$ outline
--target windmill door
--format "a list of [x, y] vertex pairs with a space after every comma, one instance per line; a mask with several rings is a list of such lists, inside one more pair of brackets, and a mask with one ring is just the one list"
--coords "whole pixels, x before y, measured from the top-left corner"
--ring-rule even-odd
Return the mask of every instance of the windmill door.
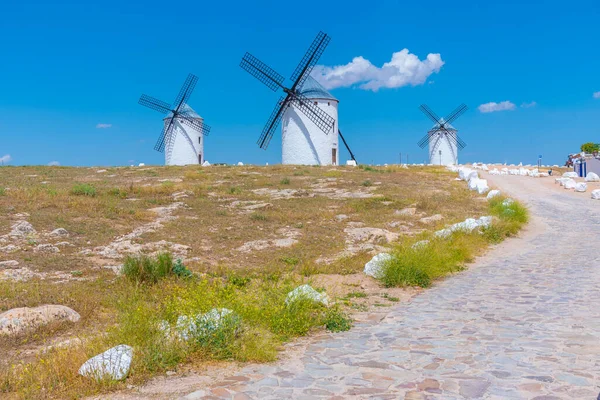
[[202, 164], [202, 153], [199, 153], [198, 156], [198, 163], [201, 164]]
[[337, 150], [338, 149], [334, 148], [332, 150], [332, 160], [331, 164], [333, 165], [337, 165]]

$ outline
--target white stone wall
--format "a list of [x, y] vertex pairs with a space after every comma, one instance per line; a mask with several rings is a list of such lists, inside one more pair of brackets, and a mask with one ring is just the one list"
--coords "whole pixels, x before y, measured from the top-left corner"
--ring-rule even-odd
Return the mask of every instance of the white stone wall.
[[[201, 164], [206, 157], [204, 155], [204, 136], [200, 131], [180, 122], [176, 118], [173, 122], [172, 143], [167, 142], [165, 146], [165, 165], [180, 165]], [[170, 122], [168, 118], [164, 120], [165, 127]], [[204, 120], [196, 118], [196, 120], [201, 122]]]
[[[458, 155], [456, 141], [444, 134], [441, 134], [439, 141], [440, 141], [439, 145], [436, 145], [436, 136], [432, 137], [429, 144], [429, 153], [430, 157], [429, 164], [440, 165], [458, 164]], [[438, 136], [438, 133], [434, 134]]]
[[[282, 164], [310, 165], [339, 165], [338, 126], [338, 101], [329, 99], [310, 99], [335, 120], [335, 125], [333, 130], [326, 134], [309, 119], [305, 114], [298, 110], [293, 106], [288, 107], [283, 116], [282, 123]], [[336, 149], [336, 158], [333, 163], [332, 149]]]

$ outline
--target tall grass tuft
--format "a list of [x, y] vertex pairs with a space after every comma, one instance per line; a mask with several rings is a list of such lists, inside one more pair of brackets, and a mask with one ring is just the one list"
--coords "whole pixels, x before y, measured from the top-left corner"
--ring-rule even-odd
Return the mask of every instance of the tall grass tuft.
[[85, 183], [80, 183], [74, 185], [71, 190], [71, 194], [79, 196], [82, 196], [95, 197], [97, 193], [96, 188], [92, 185]]
[[138, 283], [146, 283], [155, 284], [161, 279], [170, 276], [176, 276], [186, 278], [193, 275], [183, 264], [179, 259], [174, 263], [170, 253], [160, 253], [156, 258], [152, 258], [146, 255], [133, 256], [129, 256], [125, 259], [122, 272], [128, 279]]

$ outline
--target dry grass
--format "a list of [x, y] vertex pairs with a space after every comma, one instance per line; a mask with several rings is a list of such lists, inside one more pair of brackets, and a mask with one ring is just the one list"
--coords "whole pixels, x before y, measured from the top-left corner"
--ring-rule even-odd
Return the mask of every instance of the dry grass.
[[[177, 201], [185, 204], [159, 225], [132, 238], [133, 245], [149, 245], [163, 240], [190, 248], [185, 253], [185, 263], [194, 273], [222, 282], [244, 282], [248, 279], [257, 287], [272, 282], [300, 283], [316, 279], [321, 287], [327, 289], [347, 278], [356, 281], [367, 279], [358, 274], [373, 254], [392, 245], [377, 237], [352, 238], [347, 230], [355, 228], [379, 228], [399, 235], [401, 241], [471, 217], [478, 217], [488, 212], [488, 204], [442, 168], [413, 168], [409, 170], [393, 167], [343, 168], [277, 166], [265, 167], [178, 167], [110, 168], [99, 174], [95, 168], [34, 167], [0, 167], [0, 188], [5, 188], [0, 196], [0, 236], [8, 233], [16, 220], [25, 218], [38, 232], [18, 241], [19, 250], [9, 253], [0, 252], [0, 260], [15, 260], [39, 276], [24, 282], [3, 281], [0, 270], [0, 312], [17, 307], [62, 303], [74, 309], [83, 316], [79, 323], [48, 326], [18, 338], [0, 338], [0, 393], [17, 397], [53, 397], [68, 398], [121, 387], [112, 385], [94, 386], [76, 375], [76, 370], [87, 357], [103, 350], [116, 339], [111, 333], [124, 327], [122, 302], [133, 285], [102, 267], [122, 264], [124, 259], [112, 259], [99, 254], [98, 249], [155, 221], [158, 214], [150, 209], [171, 205]], [[265, 360], [274, 357], [273, 349], [289, 338], [311, 331], [313, 321], [295, 334], [281, 334], [274, 328], [254, 324], [245, 331], [246, 339], [262, 337], [265, 354], [253, 347], [238, 351], [239, 358]], [[166, 306], [166, 298], [181, 290], [181, 285], [158, 284], [137, 300], [143, 310]], [[154, 368], [136, 366], [127, 382], [140, 382], [168, 365], [198, 357], [196, 353], [180, 352], [174, 348], [168, 363]], [[72, 338], [86, 338], [85, 345], [70, 346], [66, 350], [42, 353], [49, 345]], [[33, 251], [38, 244], [55, 244], [65, 241], [71, 245], [59, 246], [61, 252], [49, 254]], [[70, 236], [55, 238], [47, 234], [57, 228], [65, 228]], [[6, 372], [9, 364], [18, 365], [20, 379], [16, 385], [14, 375]], [[419, 219], [441, 213], [443, 220], [427, 224]], [[348, 285], [335, 294], [342, 298], [358, 289]], [[327, 326], [344, 326], [343, 318], [333, 315]], [[397, 211], [409, 207], [416, 208], [415, 215], [399, 215]], [[350, 296], [347, 300], [348, 310], [360, 299]], [[386, 290], [382, 288], [381, 305], [388, 305]], [[252, 320], [251, 311], [240, 308], [239, 312]], [[94, 188], [94, 195], [87, 195], [90, 186]], [[280, 297], [288, 287], [282, 284]]]

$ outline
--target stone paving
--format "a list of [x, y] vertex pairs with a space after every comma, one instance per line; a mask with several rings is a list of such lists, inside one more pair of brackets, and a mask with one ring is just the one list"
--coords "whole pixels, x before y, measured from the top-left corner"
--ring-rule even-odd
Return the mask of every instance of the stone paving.
[[357, 325], [349, 332], [327, 335], [307, 348], [301, 357], [266, 366], [251, 366], [213, 386], [187, 394], [183, 399], [337, 399], [354, 398], [391, 399], [596, 399], [600, 389], [600, 203], [583, 194], [579, 196], [556, 190], [534, 178], [494, 177], [496, 184], [527, 203], [533, 216], [532, 224], [522, 238], [511, 240], [493, 250], [468, 270], [437, 284], [408, 303], [400, 304], [380, 323]]

